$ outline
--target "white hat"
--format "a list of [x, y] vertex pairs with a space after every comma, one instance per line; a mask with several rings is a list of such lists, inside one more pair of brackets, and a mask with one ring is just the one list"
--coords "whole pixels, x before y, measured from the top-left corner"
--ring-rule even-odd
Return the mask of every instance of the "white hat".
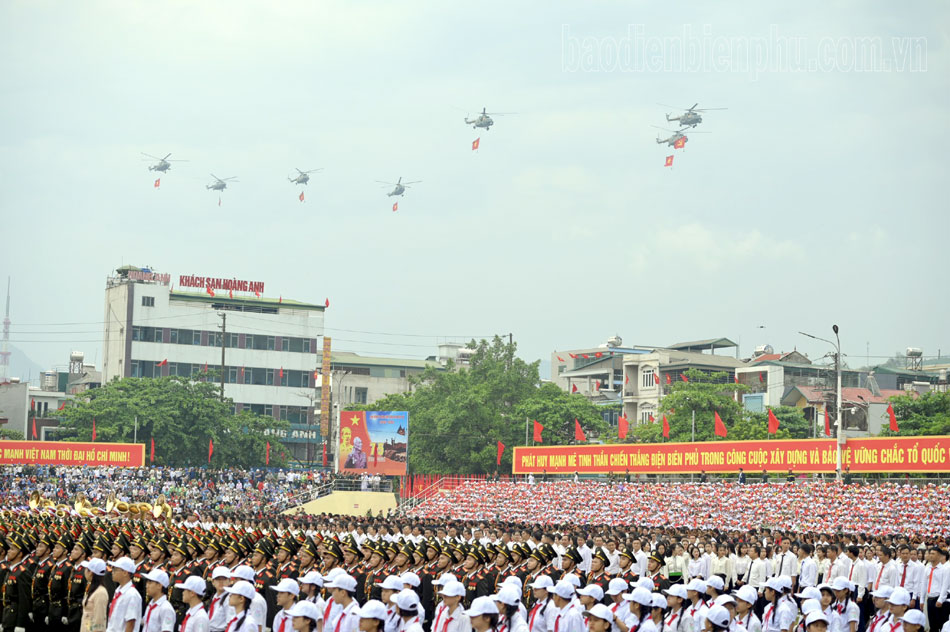
[[324, 579], [325, 585], [330, 582], [331, 582], [338, 576], [346, 573], [343, 569], [339, 567], [335, 567], [329, 571], [324, 575]]
[[579, 595], [592, 597], [596, 602], [600, 602], [604, 596], [603, 590], [598, 584], [590, 584], [577, 590], [577, 595]]
[[780, 586], [780, 590], [785, 591], [792, 589], [792, 578], [787, 575], [782, 575], [777, 577], [778, 582]]
[[231, 574], [229, 569], [225, 566], [218, 566], [213, 569], [212, 576], [212, 580], [222, 578], [227, 579], [231, 579]]
[[225, 592], [242, 596], [249, 600], [253, 600], [256, 593], [253, 586], [247, 581], [242, 580], [236, 582], [232, 587], [225, 588]]
[[307, 584], [314, 585], [319, 587], [323, 587], [323, 580], [322, 576], [319, 572], [315, 570], [311, 570], [306, 573], [303, 577], [298, 580], [301, 584]]
[[612, 623], [614, 619], [614, 613], [605, 604], [597, 603], [588, 610], [583, 613], [584, 614], [591, 617], [595, 617]]
[[516, 587], [520, 594], [523, 588], [523, 584], [521, 578], [516, 575], [512, 575], [507, 577], [506, 577], [502, 583], [502, 585], [512, 585]]
[[155, 569], [143, 574], [142, 579], [159, 583], [163, 588], [167, 588], [169, 583], [168, 573], [160, 569]]
[[[287, 616], [292, 617], [303, 617], [308, 618], [314, 621], [318, 621], [322, 619], [322, 615], [317, 607], [315, 603], [305, 600], [294, 603], [292, 607], [287, 611]], [[282, 592], [290, 592], [288, 591], [279, 591]], [[290, 578], [286, 578], [285, 581]]]
[[814, 586], [807, 586], [799, 593], [795, 593], [795, 596], [804, 599], [816, 599], [820, 601], [822, 599], [821, 590]]
[[702, 594], [706, 592], [706, 584], [702, 580], [697, 578], [693, 578], [686, 586], [687, 591], [694, 591]]
[[419, 596], [412, 589], [404, 589], [392, 596], [389, 600], [393, 603], [400, 609], [405, 610], [416, 610], [420, 604]]
[[573, 584], [565, 580], [561, 580], [554, 585], [553, 592], [558, 596], [564, 599], [571, 600], [574, 596], [575, 590]]
[[922, 626], [926, 624], [926, 619], [922, 611], [918, 609], [910, 609], [904, 613], [900, 620], [903, 622]]
[[581, 578], [577, 575], [572, 573], [562, 577], [560, 581], [565, 581], [569, 583], [573, 586], [575, 590], [581, 587]]
[[[135, 563], [128, 557], [124, 556], [119, 558], [116, 560], [108, 563], [107, 565], [127, 572], [131, 574], [135, 574], [136, 568]], [[167, 585], [167, 579], [166, 581], [166, 587]]]
[[678, 597], [684, 600], [688, 598], [687, 591], [686, 587], [682, 584], [678, 583], [670, 586], [671, 587], [663, 592], [670, 596]]
[[336, 588], [345, 590], [349, 592], [355, 592], [356, 588], [356, 580], [351, 576], [345, 572], [338, 575], [329, 583], [324, 586], [331, 589]]
[[441, 586], [451, 582], [457, 581], [457, 577], [453, 574], [449, 573], [443, 573], [440, 577], [432, 582], [433, 585], [437, 585]]
[[249, 565], [238, 565], [231, 573], [231, 578], [238, 579], [250, 582], [255, 582], [256, 572]]
[[806, 615], [816, 610], [821, 611], [822, 607], [820, 601], [815, 599], [805, 599], [801, 605], [801, 612]]
[[387, 609], [383, 603], [377, 600], [368, 600], [359, 610], [359, 614], [360, 618], [367, 619], [373, 618], [385, 621], [388, 617]]
[[91, 558], [80, 563], [79, 566], [87, 569], [95, 575], [104, 575], [106, 569], [106, 565], [104, 560], [97, 558]]
[[888, 599], [891, 595], [893, 588], [888, 585], [883, 585], [876, 590], [871, 593], [873, 597]]
[[721, 594], [716, 597], [713, 602], [716, 605], [720, 605], [724, 606], [728, 604], [735, 604], [735, 599], [731, 595], [727, 594]]
[[270, 589], [279, 592], [289, 593], [295, 596], [299, 596], [299, 584], [295, 580], [288, 578], [284, 578], [276, 586], [270, 586]]
[[736, 599], [744, 601], [751, 604], [755, 604], [758, 598], [757, 592], [751, 585], [745, 584], [733, 593]]
[[652, 579], [648, 577], [644, 576], [639, 578], [635, 584], [636, 587], [640, 587], [646, 589], [652, 593], [655, 589], [655, 585]]
[[536, 578], [534, 582], [530, 583], [529, 586], [533, 589], [545, 589], [545, 590], [555, 587], [551, 577], [547, 575], [541, 575]]
[[186, 580], [182, 583], [177, 583], [173, 586], [178, 589], [187, 590], [194, 593], [199, 597], [202, 597], [206, 589], [206, 584], [205, 580], [198, 576], [193, 575], [186, 578]]
[[782, 591], [783, 584], [778, 576], [774, 576], [767, 579], [765, 583], [765, 587], [778, 591]]
[[467, 616], [472, 617], [482, 615], [489, 615], [500, 614], [494, 600], [489, 597], [479, 597], [474, 599], [471, 606], [465, 613]]
[[722, 578], [717, 575], [713, 575], [706, 579], [706, 583], [707, 589], [711, 587], [721, 592], [724, 588], [724, 582]]
[[846, 577], [840, 576], [836, 577], [832, 583], [832, 589], [836, 591], [843, 590], [853, 590], [853, 585]]
[[513, 585], [505, 585], [499, 588], [498, 594], [494, 595], [494, 599], [506, 605], [513, 606], [520, 602], [520, 592]]
[[822, 621], [826, 623], [829, 623], [828, 619], [820, 608], [809, 612], [805, 618], [805, 625], [806, 627], [817, 621]]
[[665, 609], [668, 604], [665, 596], [659, 593], [652, 593], [652, 608], [658, 608]]
[[631, 593], [623, 595], [623, 600], [632, 601], [644, 606], [651, 607], [652, 605], [652, 593], [648, 590], [642, 587], [636, 587]]
[[394, 575], [390, 575], [385, 577], [383, 581], [380, 585], [381, 589], [386, 590], [400, 591], [404, 589], [404, 585], [399, 576]]
[[616, 577], [610, 580], [606, 594], [611, 596], [624, 593], [628, 588], [628, 583], [622, 577]]
[[415, 573], [410, 571], [404, 573], [399, 577], [400, 581], [404, 584], [408, 584], [414, 588], [420, 586], [420, 577]]
[[708, 609], [706, 616], [707, 620], [717, 627], [726, 628], [729, 626], [731, 617], [728, 611], [722, 605], [715, 605]]
[[905, 588], [899, 587], [894, 587], [890, 596], [887, 601], [891, 604], [900, 606], [903, 605], [909, 605], [910, 601], [910, 594]]
[[461, 582], [456, 581], [447, 583], [443, 586], [440, 592], [445, 597], [464, 597], [466, 592], [464, 585]]

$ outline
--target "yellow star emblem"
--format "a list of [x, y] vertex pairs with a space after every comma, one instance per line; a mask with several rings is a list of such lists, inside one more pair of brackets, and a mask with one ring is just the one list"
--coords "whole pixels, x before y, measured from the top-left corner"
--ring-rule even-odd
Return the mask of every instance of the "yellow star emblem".
[[359, 415], [355, 415], [351, 417], [351, 424], [354, 425], [359, 425], [360, 420], [360, 416]]

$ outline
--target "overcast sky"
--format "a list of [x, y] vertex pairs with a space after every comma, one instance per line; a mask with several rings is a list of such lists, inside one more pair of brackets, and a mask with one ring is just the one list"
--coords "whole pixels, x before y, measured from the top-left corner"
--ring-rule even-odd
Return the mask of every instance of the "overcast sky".
[[[830, 337], [837, 322], [852, 365], [911, 346], [947, 353], [948, 129], [950, 5], [936, 0], [898, 7], [889, 2], [721, 3], [691, 2], [384, 2], [356, 1], [48, 2], [8, 0], [0, 4], [0, 210], [0, 275], [13, 279], [12, 341], [43, 366], [62, 366], [73, 347], [100, 361], [104, 281], [112, 269], [129, 263], [165, 272], [264, 280], [267, 295], [322, 303], [328, 296], [327, 329], [338, 349], [419, 357], [434, 354], [438, 337], [513, 333], [525, 358], [547, 358], [551, 350], [594, 346], [617, 333], [630, 345], [726, 336], [741, 343], [744, 356], [758, 343], [819, 356], [828, 349], [797, 334], [799, 329]], [[656, 145], [667, 104], [690, 106], [729, 108], [709, 114], [683, 151]], [[140, 152], [186, 159], [164, 176], [158, 190]], [[378, 181], [399, 178], [423, 181], [410, 189], [395, 212]], [[463, 117], [484, 107], [507, 114], [488, 132], [463, 125]], [[869, 45], [889, 71], [856, 69], [848, 52]], [[323, 168], [306, 188], [287, 183], [293, 168]], [[240, 179], [221, 195], [205, 189], [211, 174]], [[649, 44], [668, 52], [615, 59], [614, 50], [647, 50]], [[759, 51], [761, 71], [743, 66], [746, 50]], [[782, 56], [792, 38], [800, 54]], [[385, 336], [340, 329], [414, 335]]]

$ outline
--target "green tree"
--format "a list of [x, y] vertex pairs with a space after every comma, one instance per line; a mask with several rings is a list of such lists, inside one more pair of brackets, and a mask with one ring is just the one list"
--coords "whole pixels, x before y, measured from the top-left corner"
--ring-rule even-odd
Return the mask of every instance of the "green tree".
[[24, 438], [23, 434], [18, 431], [6, 429], [0, 429], [0, 439], [9, 440], [23, 440]]
[[[567, 394], [552, 384], [540, 384], [538, 362], [528, 363], [516, 356], [517, 346], [495, 336], [493, 340], [472, 341], [468, 346], [475, 350], [468, 367], [448, 371], [429, 368], [412, 382], [412, 393], [390, 395], [367, 406], [356, 407], [363, 410], [406, 410], [410, 416], [409, 449], [409, 470], [414, 473], [482, 473], [510, 471], [514, 446], [524, 445], [526, 420], [537, 420], [545, 426], [545, 444], [573, 442], [574, 418], [578, 419], [589, 439], [606, 435], [608, 428], [597, 408], [582, 396]], [[500, 469], [496, 464], [498, 440], [506, 445]]]
[[[714, 434], [714, 413], [718, 413], [730, 434], [726, 439], [733, 439], [732, 430], [744, 417], [745, 411], [741, 404], [735, 401], [733, 394], [736, 391], [743, 392], [747, 387], [726, 382], [731, 377], [724, 372], [708, 374], [696, 369], [690, 369], [684, 372], [689, 382], [679, 381], [672, 384], [669, 391], [660, 401], [661, 416], [666, 413], [670, 427], [670, 442], [688, 442], [692, 440], [692, 419], [695, 411], [695, 441], [721, 440]], [[650, 425], [661, 426], [661, 422]]]
[[[94, 420], [98, 442], [145, 442], [147, 454], [150, 440], [155, 440], [156, 465], [202, 465], [208, 463], [209, 441], [213, 440], [214, 447], [211, 465], [218, 467], [238, 466], [243, 467], [264, 465], [266, 444], [270, 439], [263, 433], [267, 429], [287, 429], [289, 423], [245, 411], [234, 416], [230, 399], [220, 400], [220, 385], [210, 381], [193, 381], [183, 377], [171, 376], [158, 378], [128, 378], [116, 380], [85, 393], [83, 400], [76, 400], [59, 413], [61, 418], [59, 438], [69, 441], [91, 441]], [[271, 447], [271, 466], [284, 464], [284, 451], [275, 439]]]
[[885, 436], [941, 435], [950, 434], [950, 392], [929, 392], [919, 396], [913, 395], [901, 395], [891, 398], [891, 402], [894, 409], [900, 432], [894, 433], [886, 425], [880, 435]]
[[[804, 439], [813, 437], [813, 427], [804, 417], [802, 410], [796, 407], [784, 406], [770, 407], [779, 422], [779, 431], [774, 435], [768, 435], [768, 412], [758, 413], [747, 412], [745, 420], [737, 425], [735, 435], [736, 440], [754, 439], [758, 440], [777, 439]], [[729, 439], [733, 439], [733, 432], [731, 428]]]

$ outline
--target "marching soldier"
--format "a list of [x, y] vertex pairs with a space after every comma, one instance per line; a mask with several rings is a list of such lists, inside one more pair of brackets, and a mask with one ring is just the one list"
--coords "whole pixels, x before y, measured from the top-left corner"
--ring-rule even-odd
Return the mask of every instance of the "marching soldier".
[[91, 553], [91, 545], [86, 534], [83, 534], [74, 546], [70, 559], [71, 567], [69, 572], [68, 589], [66, 603], [66, 624], [64, 629], [74, 632], [79, 630], [82, 614], [82, 604], [86, 588], [85, 569], [79, 566]]
[[176, 629], [189, 608], [184, 600], [183, 589], [176, 587], [176, 583], [181, 585], [190, 574], [187, 567], [188, 557], [187, 549], [183, 541], [177, 540], [170, 544], [169, 568], [167, 569], [168, 579], [168, 586], [167, 590], [168, 600], [175, 612]]
[[591, 560], [591, 570], [586, 582], [586, 586], [595, 585], [599, 586], [604, 594], [608, 589], [609, 582], [611, 578], [605, 571], [606, 567], [610, 562], [609, 558], [606, 552], [603, 548], [598, 548], [594, 553]]
[[49, 599], [48, 586], [51, 570], [55, 562], [51, 550], [55, 544], [54, 539], [49, 533], [44, 533], [37, 545], [36, 552], [37, 562], [34, 570], [31, 591], [33, 631], [40, 632], [47, 630], [46, 619], [49, 613]]
[[32, 544], [27, 536], [15, 533], [7, 537], [7, 564], [6, 575], [0, 588], [2, 595], [2, 632], [12, 632], [16, 628], [24, 629], [30, 624], [29, 616], [32, 606], [31, 598], [32, 594], [32, 574], [30, 566], [25, 560], [26, 556], [32, 551]]
[[654, 584], [654, 592], [661, 592], [667, 590], [670, 586], [670, 582], [665, 576], [661, 575], [661, 570], [664, 564], [663, 560], [658, 554], [654, 552], [647, 558], [647, 572], [645, 576], [650, 578]]
[[625, 580], [630, 585], [635, 585], [639, 577], [636, 564], [636, 557], [634, 551], [627, 547], [620, 550], [618, 563], [620, 570], [617, 576]]
[[54, 544], [52, 555], [54, 562], [49, 574], [47, 588], [49, 608], [46, 620], [51, 629], [60, 629], [67, 623], [69, 584], [74, 564], [73, 558], [78, 556], [78, 560], [82, 561], [82, 556], [77, 554], [71, 536], [65, 532]]

